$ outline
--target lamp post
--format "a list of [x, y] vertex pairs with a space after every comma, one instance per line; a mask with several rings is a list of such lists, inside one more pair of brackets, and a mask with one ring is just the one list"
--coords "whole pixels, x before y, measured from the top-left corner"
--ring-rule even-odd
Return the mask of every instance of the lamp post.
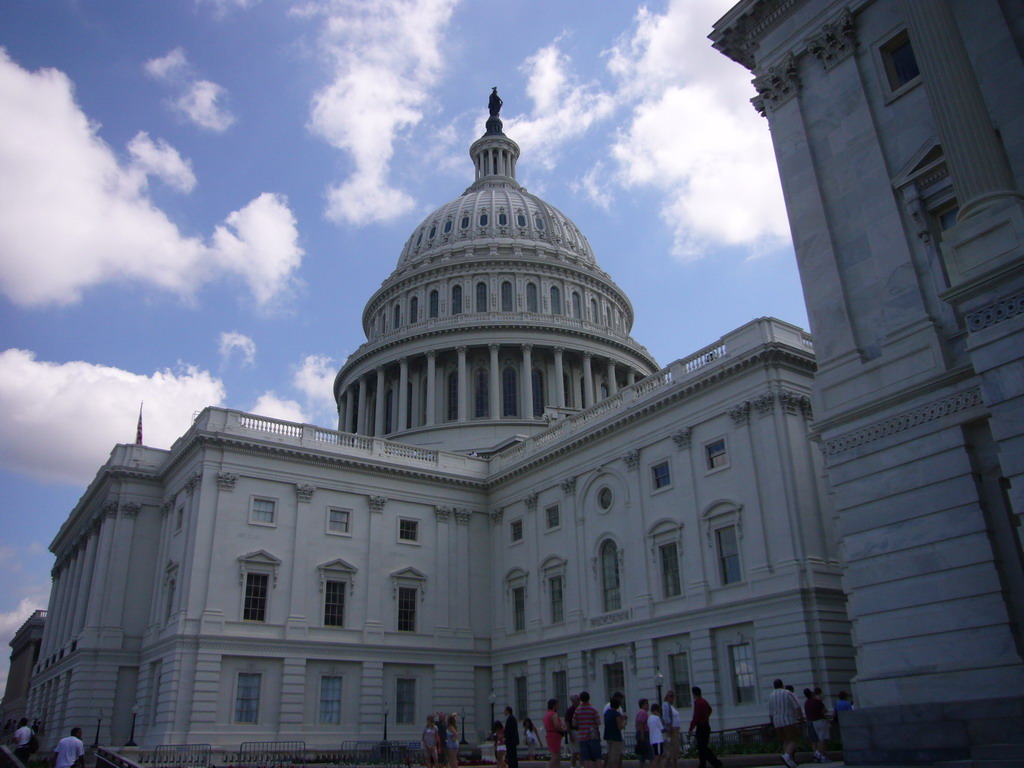
[[129, 741], [125, 745], [125, 747], [134, 747], [138, 746], [134, 739], [135, 728], [136, 724], [137, 715], [140, 709], [138, 705], [132, 706], [132, 721]]
[[661, 673], [660, 667], [656, 668], [655, 679], [656, 686], [657, 690], [659, 709], [662, 703], [662, 689], [664, 681], [664, 676], [662, 672]]
[[388, 730], [387, 732], [388, 724], [389, 708], [389, 704], [386, 699], [383, 706], [384, 722], [383, 741], [387, 743], [388, 737]]
[[461, 736], [460, 745], [464, 745], [468, 744], [465, 733], [465, 710], [463, 709], [460, 716]]
[[94, 741], [91, 747], [96, 749], [99, 745], [99, 740], [100, 728], [103, 718], [104, 710], [98, 710], [98, 715], [97, 726]]
[[496, 692], [492, 689], [489, 695], [490, 709], [490, 723], [492, 726], [495, 721], [495, 712]]

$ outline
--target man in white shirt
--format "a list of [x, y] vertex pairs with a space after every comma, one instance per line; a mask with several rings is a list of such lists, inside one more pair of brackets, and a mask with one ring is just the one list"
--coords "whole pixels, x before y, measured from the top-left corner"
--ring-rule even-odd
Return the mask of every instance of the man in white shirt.
[[31, 729], [28, 725], [28, 719], [23, 717], [19, 722], [19, 726], [15, 732], [15, 754], [22, 763], [27, 765], [31, 752], [29, 744], [33, 733]]
[[799, 703], [795, 696], [784, 688], [782, 679], [774, 679], [773, 684], [774, 688], [768, 699], [768, 709], [771, 722], [783, 747], [782, 761], [790, 768], [796, 768], [795, 753], [797, 745], [800, 739], [800, 726], [803, 721], [803, 712]]
[[673, 690], [669, 690], [665, 695], [662, 718], [664, 729], [666, 748], [665, 753], [666, 757], [664, 764], [670, 768], [677, 768], [680, 750], [680, 735], [681, 717], [679, 712], [674, 706], [676, 698]]
[[81, 739], [82, 731], [80, 727], [76, 727], [71, 730], [70, 735], [62, 739], [57, 745], [54, 750], [54, 768], [70, 768], [78, 763], [84, 758], [85, 751], [83, 742]]

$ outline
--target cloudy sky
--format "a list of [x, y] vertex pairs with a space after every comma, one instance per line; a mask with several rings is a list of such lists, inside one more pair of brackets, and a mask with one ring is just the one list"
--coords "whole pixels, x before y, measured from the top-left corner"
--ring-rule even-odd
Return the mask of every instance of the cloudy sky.
[[407, 237], [426, 214], [462, 192], [473, 180], [467, 148], [483, 131], [490, 86], [499, 86], [506, 133], [520, 144], [519, 181], [570, 216], [587, 235], [602, 266], [632, 298], [637, 318], [632, 334], [664, 365], [697, 350], [753, 317], [773, 315], [805, 327], [807, 323], [766, 122], [751, 109], [750, 73], [712, 50], [705, 35], [734, 0], [653, 0], [649, 3], [571, 0], [175, 0], [141, 3], [136, 0], [22, 0], [0, 4], [0, 403], [0, 483], [3, 542], [0, 546], [0, 637], [6, 642], [34, 608], [47, 607], [51, 539], [114, 444], [133, 441], [140, 402], [144, 402], [145, 443], [167, 448], [202, 407], [214, 404], [333, 427], [332, 376], [362, 340], [362, 305], [393, 267]]

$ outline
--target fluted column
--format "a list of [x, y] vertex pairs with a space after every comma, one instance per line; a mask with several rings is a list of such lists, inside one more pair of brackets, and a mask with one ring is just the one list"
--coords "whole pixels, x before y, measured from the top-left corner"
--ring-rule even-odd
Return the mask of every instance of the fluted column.
[[344, 426], [341, 431], [347, 432], [353, 429], [352, 424], [354, 401], [353, 403], [354, 397], [351, 386], [347, 389], [345, 398], [344, 419], [345, 419]]
[[563, 357], [564, 349], [557, 347], [554, 350], [555, 389], [556, 407], [563, 409], [566, 405], [565, 391], [564, 384]]
[[396, 431], [406, 431], [409, 427], [407, 416], [408, 406], [408, 362], [407, 358], [403, 356], [399, 361], [400, 366], [399, 385], [398, 410], [397, 427]]
[[357, 423], [356, 432], [359, 434], [367, 434], [367, 388], [365, 375], [361, 375], [358, 382], [358, 402]]
[[457, 377], [457, 421], [462, 422], [467, 421], [467, 404], [468, 396], [466, 354], [466, 346], [459, 346], [457, 349], [458, 360]]
[[591, 362], [592, 354], [586, 351], [583, 355], [584, 381], [584, 399], [585, 397], [584, 407], [589, 409], [594, 403], [594, 382]]
[[435, 424], [436, 418], [435, 411], [436, 407], [435, 403], [436, 399], [436, 350], [431, 350], [426, 353], [427, 359], [426, 423], [427, 427]]
[[997, 134], [951, 9], [946, 0], [904, 0], [903, 5], [915, 56], [920, 69], [938, 134], [960, 204], [958, 220], [964, 219], [1004, 198], [1020, 198], [1003, 146]]
[[98, 535], [92, 533], [84, 538], [82, 545], [85, 551], [85, 559], [76, 606], [73, 631], [76, 635], [84, 628], [86, 614], [90, 600], [100, 598], [92, 592], [92, 584], [95, 567], [95, 559], [98, 542]]
[[522, 418], [533, 418], [532, 366], [532, 345], [524, 344], [522, 348], [523, 362], [522, 360], [523, 374], [523, 411], [521, 415]]
[[631, 367], [627, 369], [626, 378], [627, 386], [631, 386], [636, 382], [635, 375], [635, 370]]
[[495, 419], [499, 418], [503, 415], [500, 409], [500, 391], [499, 348], [499, 344], [490, 344], [488, 348], [490, 355], [490, 373], [489, 386], [490, 418]]
[[384, 416], [385, 394], [385, 374], [383, 366], [377, 366], [376, 371], [376, 385], [375, 404], [374, 427], [374, 435], [380, 437], [384, 435]]
[[613, 359], [609, 359], [607, 362], [607, 370], [608, 388], [609, 396], [615, 395], [617, 391], [616, 374], [616, 365]]

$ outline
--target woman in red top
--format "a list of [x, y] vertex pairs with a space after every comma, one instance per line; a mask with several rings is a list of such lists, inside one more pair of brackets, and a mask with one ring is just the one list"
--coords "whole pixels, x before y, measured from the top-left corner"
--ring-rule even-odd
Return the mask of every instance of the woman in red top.
[[548, 768], [559, 768], [561, 756], [561, 745], [566, 729], [557, 712], [557, 699], [552, 698], [548, 700], [546, 713], [543, 720], [546, 741], [550, 756], [548, 763]]

